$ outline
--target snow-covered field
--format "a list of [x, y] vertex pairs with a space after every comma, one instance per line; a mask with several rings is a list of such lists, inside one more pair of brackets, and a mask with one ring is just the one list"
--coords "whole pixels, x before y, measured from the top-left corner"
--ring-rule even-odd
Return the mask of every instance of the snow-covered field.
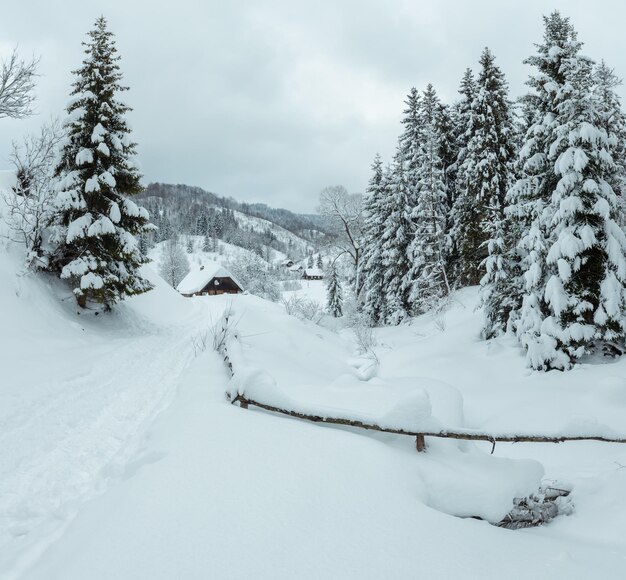
[[[498, 431], [560, 432], [587, 429], [626, 433], [626, 361], [582, 365], [570, 373], [530, 373], [520, 350], [505, 338], [487, 343], [478, 340], [479, 314], [474, 312], [475, 290], [463, 291], [442, 320], [426, 316], [407, 326], [377, 330], [377, 371], [364, 374], [349, 331], [337, 333], [286, 315], [282, 306], [251, 296], [182, 298], [150, 272], [157, 289], [120, 305], [112, 315], [80, 314], [56, 282], [16, 274], [19, 259], [11, 248], [0, 248], [0, 302], [2, 306], [0, 416], [0, 577], [51, 580], [258, 578], [448, 578], [621, 579], [626, 573], [626, 445], [591, 443], [497, 445], [492, 457], [489, 445], [427, 440], [427, 453], [417, 454], [411, 438], [319, 425], [228, 404], [225, 395], [231, 379], [216, 352], [196, 348], [210, 325], [228, 305], [233, 307], [237, 337], [229, 348], [241, 385], [269, 385], [266, 395], [328, 414], [349, 414], [393, 422], [408, 420], [397, 408], [405, 405], [442, 424]], [[575, 511], [541, 528], [509, 531], [466, 516], [497, 520], [510, 508], [513, 497], [534, 491], [543, 477], [571, 487]], [[323, 301], [323, 282], [304, 282], [300, 294]]]

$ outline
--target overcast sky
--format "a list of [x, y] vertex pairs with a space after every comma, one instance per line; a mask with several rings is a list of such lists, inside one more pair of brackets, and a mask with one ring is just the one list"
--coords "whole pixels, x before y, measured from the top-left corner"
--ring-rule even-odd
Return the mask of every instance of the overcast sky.
[[453, 100], [464, 68], [475, 67], [483, 47], [490, 46], [510, 83], [512, 97], [522, 93], [528, 70], [522, 63], [542, 36], [542, 15], [556, 9], [571, 17], [587, 56], [606, 60], [620, 76], [626, 75], [626, 36], [623, 32], [626, 7], [616, 0], [575, 1], [510, 0], [345, 0], [267, 1], [261, 0], [75, 1], [23, 0], [3, 3], [0, 25], [0, 53], [5, 56], [16, 43], [24, 55], [36, 54], [41, 57], [37, 116], [25, 121], [0, 120], [0, 168], [5, 167], [11, 141], [36, 128], [48, 117], [61, 114], [68, 99], [72, 74], [82, 61], [81, 42], [97, 16], [104, 13], [117, 39], [125, 81], [131, 89], [123, 98], [135, 109], [130, 117], [146, 182], [155, 181], [193, 184], [242, 201], [260, 201], [298, 211], [313, 211], [320, 190], [326, 185], [343, 184], [351, 191], [364, 191], [371, 162], [377, 150], [388, 160], [395, 146], [405, 95], [413, 85], [421, 89], [431, 81], [447, 103]]

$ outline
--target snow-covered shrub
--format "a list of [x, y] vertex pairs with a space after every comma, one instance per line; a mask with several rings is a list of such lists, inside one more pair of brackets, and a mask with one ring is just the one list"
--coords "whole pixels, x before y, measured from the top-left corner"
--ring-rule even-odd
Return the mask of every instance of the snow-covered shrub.
[[286, 280], [281, 283], [283, 292], [284, 291], [297, 291], [302, 289], [302, 285], [300, 281], [301, 280]]
[[208, 332], [212, 340], [212, 349], [223, 356], [226, 352], [226, 346], [228, 341], [236, 336], [235, 332], [236, 324], [233, 308], [230, 304], [223, 312], [221, 316], [215, 321], [211, 321]]
[[12, 189], [3, 193], [7, 211], [3, 218], [9, 228], [9, 235], [12, 240], [24, 245], [26, 249], [26, 265], [39, 267], [46, 264], [42, 258], [42, 247], [45, 228], [48, 221], [54, 195], [51, 183], [57, 147], [63, 135], [59, 121], [53, 121], [42, 126], [39, 134], [27, 136], [22, 143], [14, 143], [10, 159], [15, 170], [16, 184]]
[[208, 344], [208, 340], [209, 336], [207, 331], [200, 331], [196, 335], [192, 337], [192, 343], [194, 350], [194, 356], [198, 356], [198, 355], [206, 350]]
[[346, 327], [351, 329], [354, 335], [359, 354], [365, 354], [370, 355], [376, 358], [373, 348], [376, 346], [376, 342], [369, 314], [359, 307], [358, 302], [353, 292], [350, 292], [346, 298], [343, 309], [343, 320]]
[[225, 265], [227, 269], [231, 271], [242, 284], [246, 291], [262, 298], [276, 302], [280, 300], [281, 296], [280, 286], [272, 274], [269, 270], [268, 264], [259, 257], [249, 252], [243, 252], [228, 261]]
[[308, 300], [297, 295], [293, 295], [288, 298], [283, 297], [281, 302], [285, 308], [287, 314], [294, 316], [302, 320], [308, 320], [318, 325], [324, 315], [324, 310], [321, 304], [314, 300]]
[[371, 328], [367, 322], [363, 321], [353, 326], [352, 329], [357, 344], [357, 348], [360, 354], [366, 354], [376, 356], [373, 349], [377, 345], [372, 326]]
[[571, 499], [569, 489], [562, 489], [550, 486], [541, 486], [538, 492], [527, 497], [514, 499], [514, 507], [504, 519], [499, 522], [496, 526], [511, 529], [520, 529], [539, 526], [548, 523], [559, 515], [571, 515], [574, 510], [574, 505]]
[[431, 312], [434, 323], [437, 329], [443, 332], [446, 327], [446, 314], [450, 307], [452, 303], [452, 299], [450, 295], [447, 295], [437, 300], [433, 307]]

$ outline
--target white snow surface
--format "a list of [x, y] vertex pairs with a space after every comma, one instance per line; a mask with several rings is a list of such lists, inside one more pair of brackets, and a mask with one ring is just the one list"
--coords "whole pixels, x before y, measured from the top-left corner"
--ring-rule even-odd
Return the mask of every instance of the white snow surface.
[[[349, 331], [336, 333], [287, 315], [282, 307], [249, 295], [183, 298], [146, 267], [156, 290], [124, 302], [110, 314], [78, 313], [68, 289], [57, 281], [40, 276], [17, 276], [21, 257], [16, 248], [0, 246], [0, 359], [0, 579], [51, 580], [309, 578], [550, 579], [622, 579], [626, 568], [626, 447], [585, 441], [560, 445], [498, 444], [492, 457], [489, 444], [427, 439], [427, 453], [417, 454], [411, 437], [315, 424], [255, 409], [244, 410], [226, 401], [225, 389], [257, 389], [256, 395], [287, 405], [385, 420], [390, 424], [436, 420], [444, 425], [485, 430], [537, 432], [606, 429], [625, 434], [626, 361], [589, 360], [569, 373], [529, 371], [513, 338], [479, 341], [480, 313], [474, 312], [476, 290], [462, 291], [443, 322], [424, 316], [409, 325], [377, 330], [378, 369], [364, 381]], [[534, 492], [543, 476], [572, 487], [576, 512], [541, 528], [512, 532], [466, 516], [497, 521], [511, 506], [512, 498]], [[236, 373], [232, 381], [219, 355], [197, 347], [226, 306], [234, 310], [235, 334], [228, 347]]]

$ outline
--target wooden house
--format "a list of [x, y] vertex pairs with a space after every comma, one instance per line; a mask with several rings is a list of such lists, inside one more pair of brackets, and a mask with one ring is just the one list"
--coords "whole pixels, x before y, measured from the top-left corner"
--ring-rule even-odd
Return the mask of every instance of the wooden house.
[[318, 268], [307, 268], [303, 270], [302, 279], [307, 280], [322, 280], [324, 276], [322, 270]]
[[211, 264], [193, 268], [187, 275], [177, 286], [177, 290], [185, 297], [210, 295], [233, 294], [237, 294], [243, 292], [243, 287], [229, 271], [219, 264]]

